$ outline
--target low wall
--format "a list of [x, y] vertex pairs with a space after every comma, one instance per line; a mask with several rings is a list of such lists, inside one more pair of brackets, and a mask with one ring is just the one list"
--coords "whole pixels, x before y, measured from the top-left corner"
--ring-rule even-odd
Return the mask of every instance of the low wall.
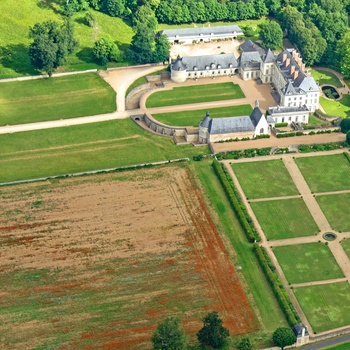
[[[7, 82], [20, 81], [35, 80], [40, 79], [49, 78], [49, 75], [45, 74], [41, 74], [43, 75], [31, 76], [29, 76], [12, 78], [4, 79], [0, 79], [0, 83]], [[97, 69], [90, 69], [92, 70], [78, 71], [70, 72], [58, 73], [54, 73], [51, 77], [55, 78], [56, 77], [66, 76], [70, 75], [83, 74], [94, 72], [97, 72]]]
[[120, 67], [111, 67], [106, 69], [107, 71], [111, 71], [125, 69], [130, 69], [146, 67], [159, 66], [166, 66], [162, 63], [164, 62], [159, 62], [161, 63], [154, 63], [139, 65], [122, 66]]
[[176, 136], [185, 137], [186, 132], [186, 128], [184, 127], [173, 127], [166, 125], [162, 124], [145, 114], [143, 120], [149, 129], [153, 130], [155, 132], [160, 135], [173, 137], [175, 132], [176, 132]]
[[126, 98], [126, 104], [137, 94], [141, 92], [150, 88], [150, 83], [147, 83], [137, 86], [129, 92]]
[[348, 327], [343, 329], [327, 333], [327, 334], [310, 336], [310, 343], [319, 342], [323, 340], [324, 340], [342, 335], [350, 333], [350, 327]]

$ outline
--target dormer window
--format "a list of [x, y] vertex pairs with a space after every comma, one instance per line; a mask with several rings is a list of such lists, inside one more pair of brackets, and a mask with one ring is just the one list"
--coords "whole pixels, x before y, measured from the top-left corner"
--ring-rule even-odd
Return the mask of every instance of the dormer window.
[[231, 62], [229, 65], [229, 68], [232, 68], [233, 66], [233, 64]]
[[213, 69], [217, 66], [213, 63], [211, 65], [212, 70]]
[[199, 69], [198, 68], [197, 66], [193, 66], [195, 67], [193, 68], [195, 71]]
[[220, 63], [217, 67], [219, 70], [221, 67]]
[[209, 65], [206, 65], [205, 69], [206, 67], [207, 71], [209, 69]]

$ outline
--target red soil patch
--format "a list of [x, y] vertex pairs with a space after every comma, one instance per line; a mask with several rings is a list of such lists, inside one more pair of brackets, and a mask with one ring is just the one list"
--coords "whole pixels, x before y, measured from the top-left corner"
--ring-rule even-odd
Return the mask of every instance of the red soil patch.
[[[5, 320], [0, 314], [0, 333], [4, 335], [4, 341], [13, 348], [19, 348], [25, 344], [28, 349], [44, 344], [63, 349], [151, 349], [150, 338], [158, 323], [168, 316], [181, 316], [182, 326], [193, 342], [202, 324], [201, 318], [209, 311], [217, 310], [231, 334], [243, 334], [255, 330], [258, 325], [219, 233], [201, 196], [188, 171], [177, 167], [164, 168], [75, 179], [66, 179], [52, 185], [33, 184], [29, 186], [30, 191], [39, 193], [42, 202], [56, 203], [53, 208], [35, 210], [25, 205], [25, 186], [1, 189], [6, 193], [6, 204], [0, 202], [0, 210], [18, 208], [22, 213], [16, 226], [6, 226], [6, 222], [0, 222], [3, 232], [11, 231], [11, 235], [3, 240], [0, 262], [1, 304], [9, 309]], [[18, 307], [29, 308], [24, 319], [19, 323]], [[70, 345], [59, 343], [62, 338]]]

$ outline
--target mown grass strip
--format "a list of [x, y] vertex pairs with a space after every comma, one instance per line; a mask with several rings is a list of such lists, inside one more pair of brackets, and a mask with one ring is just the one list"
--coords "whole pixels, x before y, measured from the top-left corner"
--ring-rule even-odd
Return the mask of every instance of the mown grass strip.
[[243, 274], [248, 290], [248, 294], [254, 301], [255, 307], [259, 312], [262, 322], [264, 332], [272, 333], [278, 327], [287, 325], [286, 320], [273, 293], [269, 284], [266, 279], [257, 259], [253, 251], [252, 246], [247, 240], [246, 236], [233, 210], [221, 184], [210, 161], [193, 162], [196, 175], [199, 179], [208, 196], [208, 198], [218, 216], [217, 224], [228, 238], [235, 252], [235, 256], [234, 260], [236, 265], [242, 268], [236, 272]]
[[248, 104], [243, 104], [245, 105], [227, 107], [196, 110], [177, 112], [169, 113], [153, 114], [153, 117], [157, 120], [165, 124], [173, 126], [198, 126], [199, 122], [205, 117], [207, 110], [210, 114], [210, 118], [216, 118], [238, 116], [244, 116], [249, 115], [252, 111], [252, 107]]
[[0, 83], [0, 126], [21, 124], [62, 119], [100, 114], [112, 112], [116, 110], [116, 92], [96, 73], [88, 73], [60, 77], [34, 80]]
[[207, 147], [199, 149], [190, 145], [176, 146], [171, 139], [153, 135], [140, 128], [131, 119], [124, 119], [98, 123], [34, 131], [0, 135], [0, 143], [2, 147], [2, 152], [0, 156], [0, 182], [4, 182], [49, 176], [130, 165], [186, 157], [191, 158], [199, 153], [206, 154], [210, 152]]
[[146, 102], [146, 106], [149, 108], [154, 107], [169, 106], [205, 102], [227, 100], [241, 98], [245, 97], [239, 85], [229, 82], [225, 83], [200, 85], [176, 87], [170, 90], [158, 91], [149, 96]]

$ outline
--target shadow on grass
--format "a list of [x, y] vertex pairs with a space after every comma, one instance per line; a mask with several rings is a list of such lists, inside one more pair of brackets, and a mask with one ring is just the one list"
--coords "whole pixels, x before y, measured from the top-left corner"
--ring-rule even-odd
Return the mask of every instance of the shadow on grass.
[[28, 47], [23, 44], [19, 44], [15, 45], [9, 45], [5, 47], [0, 47], [0, 55], [2, 66], [9, 69], [13, 70], [14, 73], [23, 75], [37, 75], [40, 73], [32, 67], [29, 56]]
[[52, 10], [55, 14], [62, 15], [62, 11], [60, 7], [57, 4], [57, 0], [40, 0], [37, 2], [37, 6], [42, 9], [48, 9]]
[[80, 60], [86, 63], [96, 63], [94, 59], [93, 52], [92, 48], [84, 47], [86, 48], [81, 49], [80, 51], [76, 53], [76, 55], [78, 58]]

